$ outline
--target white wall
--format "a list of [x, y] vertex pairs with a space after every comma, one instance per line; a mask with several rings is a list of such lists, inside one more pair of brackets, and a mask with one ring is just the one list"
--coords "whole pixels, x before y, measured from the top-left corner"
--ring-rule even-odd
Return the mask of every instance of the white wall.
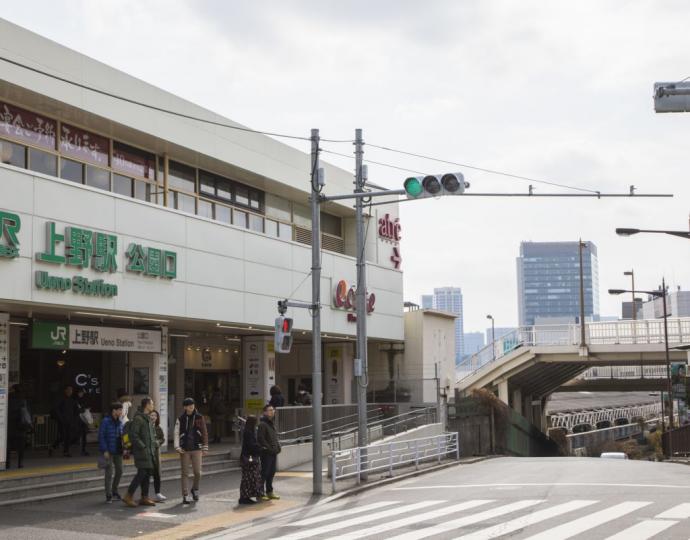
[[[22, 222], [19, 234], [20, 258], [0, 260], [0, 299], [66, 307], [73, 310], [121, 311], [161, 318], [174, 318], [272, 326], [277, 313], [276, 300], [290, 296], [295, 300], [310, 301], [311, 283], [305, 279], [310, 267], [310, 247], [278, 239], [158, 206], [0, 164], [1, 209], [19, 214]], [[66, 226], [82, 226], [91, 230], [116, 234], [118, 238], [118, 271], [112, 274], [36, 261], [35, 254], [46, 249], [46, 221], [55, 221], [57, 229], [61, 234]], [[373, 338], [402, 340], [403, 335], [402, 312], [402, 273], [370, 263], [368, 290], [376, 294], [375, 312], [369, 316], [369, 335]], [[333, 307], [328, 300], [339, 278], [355, 283], [355, 265], [351, 257], [323, 251], [322, 297], [323, 305], [322, 328], [324, 332], [353, 334], [356, 326], [348, 322], [346, 313]], [[138, 242], [145, 246], [162, 247], [177, 252], [177, 278], [172, 281], [125, 272], [126, 261], [125, 252], [130, 242]], [[103, 279], [118, 286], [119, 294], [112, 298], [89, 297], [72, 293], [38, 290], [34, 284], [34, 274], [37, 269], [65, 277], [82, 275], [90, 279]], [[293, 309], [291, 313], [295, 320], [295, 330], [311, 330], [311, 320], [306, 310]], [[63, 244], [57, 248], [63, 254]]]

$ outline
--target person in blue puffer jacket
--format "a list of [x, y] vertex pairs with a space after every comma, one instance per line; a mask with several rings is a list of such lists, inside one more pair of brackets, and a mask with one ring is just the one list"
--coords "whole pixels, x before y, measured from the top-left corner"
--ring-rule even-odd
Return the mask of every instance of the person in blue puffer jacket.
[[123, 405], [119, 402], [111, 403], [110, 410], [110, 414], [104, 417], [99, 427], [99, 450], [102, 454], [105, 462], [105, 485], [106, 503], [111, 503], [113, 499], [118, 500], [122, 500], [117, 490], [122, 475], [123, 465], [123, 447], [122, 443], [123, 427], [120, 418], [123, 412]]

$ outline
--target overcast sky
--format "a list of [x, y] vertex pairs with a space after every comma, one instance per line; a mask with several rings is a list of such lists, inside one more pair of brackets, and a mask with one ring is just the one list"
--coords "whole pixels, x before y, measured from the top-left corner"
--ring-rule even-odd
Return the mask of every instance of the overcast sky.
[[[487, 312], [494, 315], [497, 326], [517, 325], [516, 263], [520, 241], [591, 240], [598, 246], [602, 315], [620, 315], [620, 297], [609, 297], [605, 290], [629, 286], [623, 270], [635, 269], [637, 288], [656, 288], [664, 275], [672, 287], [690, 288], [690, 242], [664, 235], [615, 236], [615, 227], [688, 230], [689, 205], [690, 114], [654, 114], [651, 88], [654, 82], [680, 80], [690, 75], [687, 47], [688, 1], [460, 1], [191, 1], [187, 2], [126, 0], [21, 2], [0, 0], [2, 17], [242, 123], [260, 129], [307, 135], [316, 126], [324, 137], [349, 138], [361, 127], [367, 142], [603, 192], [627, 192], [631, 183], [641, 192], [674, 193], [674, 199], [571, 199], [449, 198], [401, 204], [406, 299], [414, 301], [437, 286], [460, 286], [464, 294], [465, 331], [485, 330]], [[526, 192], [528, 183], [461, 168], [474, 192]], [[443, 172], [455, 167], [368, 148], [364, 157], [425, 172]], [[400, 187], [406, 173], [370, 164], [370, 180], [389, 187]], [[353, 168], [352, 160], [323, 156], [343, 168]], [[538, 194], [564, 190], [534, 183]], [[349, 154], [348, 145], [323, 145]]]

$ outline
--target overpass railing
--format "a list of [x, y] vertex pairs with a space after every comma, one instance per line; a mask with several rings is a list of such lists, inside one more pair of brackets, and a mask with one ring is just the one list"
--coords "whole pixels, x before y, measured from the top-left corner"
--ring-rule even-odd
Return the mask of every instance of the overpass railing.
[[[470, 376], [485, 366], [509, 354], [516, 349], [525, 346], [576, 346], [580, 344], [581, 332], [579, 324], [558, 324], [520, 327], [500, 338], [464, 360], [456, 367], [456, 377], [458, 381]], [[663, 319], [629, 320], [585, 323], [585, 338], [587, 345], [627, 345], [664, 344], [664, 330]], [[690, 318], [668, 318], [668, 335], [670, 344], [690, 344]]]
[[580, 375], [575, 379], [593, 380], [610, 379], [665, 379], [667, 376], [667, 366], [663, 365], [646, 365], [642, 366], [597, 366], [588, 369]]
[[613, 424], [618, 420], [625, 419], [627, 424], [638, 418], [646, 420], [658, 418], [661, 414], [661, 402], [645, 404], [621, 407], [554, 413], [549, 416], [549, 422], [550, 428], [565, 428], [571, 433], [576, 426], [587, 425], [595, 428], [599, 423], [606, 422]]

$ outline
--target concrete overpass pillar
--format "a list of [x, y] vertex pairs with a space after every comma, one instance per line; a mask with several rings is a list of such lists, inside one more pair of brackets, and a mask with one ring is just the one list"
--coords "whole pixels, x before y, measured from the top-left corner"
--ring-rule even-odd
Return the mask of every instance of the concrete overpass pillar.
[[498, 383], [498, 395], [499, 399], [507, 405], [509, 405], [509, 394], [508, 381], [506, 380]]
[[513, 408], [517, 413], [521, 415], [523, 414], [522, 399], [521, 389], [515, 389], [512, 393], [512, 398]]
[[531, 423], [533, 423], [533, 417], [532, 398], [532, 394], [529, 394], [523, 397], [523, 416]]

